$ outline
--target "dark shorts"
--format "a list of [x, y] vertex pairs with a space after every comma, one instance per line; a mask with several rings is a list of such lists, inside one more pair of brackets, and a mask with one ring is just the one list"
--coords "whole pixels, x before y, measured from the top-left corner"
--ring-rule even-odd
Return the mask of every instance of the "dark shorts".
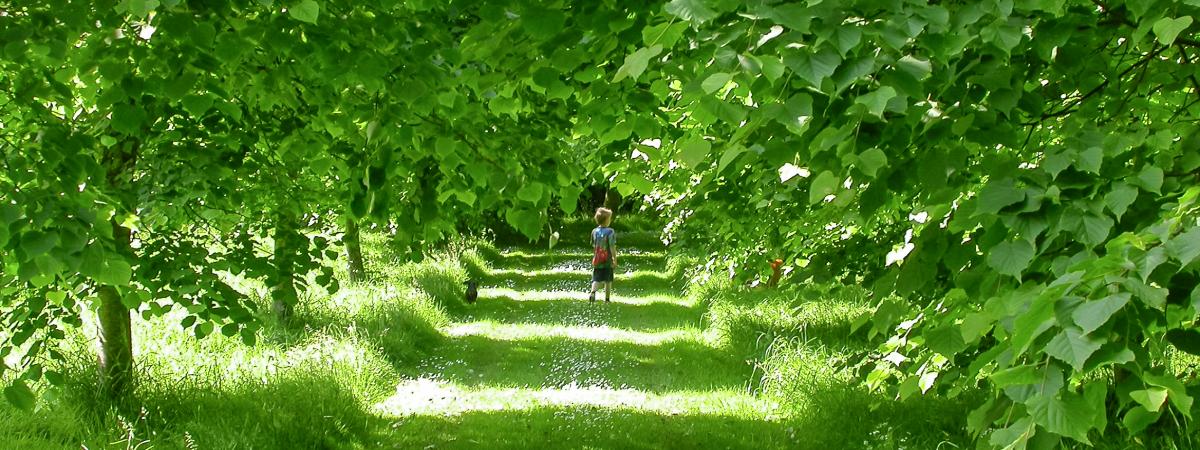
[[614, 277], [613, 268], [611, 267], [606, 267], [602, 268], [597, 267], [593, 268], [593, 273], [592, 282], [612, 282]]

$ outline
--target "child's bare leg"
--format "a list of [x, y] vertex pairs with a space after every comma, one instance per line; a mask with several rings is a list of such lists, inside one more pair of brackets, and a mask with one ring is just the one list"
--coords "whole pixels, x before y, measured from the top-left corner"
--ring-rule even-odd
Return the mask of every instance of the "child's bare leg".
[[606, 302], [610, 301], [612, 285], [612, 282], [606, 282], [604, 283], [605, 287], [605, 300]]
[[599, 288], [602, 283], [598, 282], [592, 282], [591, 284], [591, 288], [589, 298], [590, 301], [595, 301], [595, 295]]

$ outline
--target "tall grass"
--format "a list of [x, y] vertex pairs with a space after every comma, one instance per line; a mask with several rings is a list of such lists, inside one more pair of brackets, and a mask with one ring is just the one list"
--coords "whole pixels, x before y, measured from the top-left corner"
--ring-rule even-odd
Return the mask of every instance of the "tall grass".
[[[462, 283], [470, 270], [448, 251], [416, 264], [371, 264], [372, 280], [344, 287], [333, 295], [316, 288], [306, 290], [292, 322], [283, 325], [269, 316], [259, 317], [262, 327], [256, 344], [248, 347], [239, 338], [214, 334], [199, 340], [180, 325], [185, 310], [146, 320], [135, 316], [136, 396], [128, 402], [114, 405], [99, 397], [90, 330], [74, 330], [62, 344], [68, 360], [55, 367], [67, 375], [62, 387], [38, 386], [46, 393], [32, 414], [17, 410], [0, 401], [0, 449], [114, 448], [219, 449], [277, 448], [376, 448], [379, 429], [386, 429], [373, 405], [393, 394], [402, 377], [400, 368], [415, 363], [444, 339], [439, 329], [449, 323], [448, 312], [462, 303]], [[260, 311], [269, 311], [265, 287], [253, 281], [231, 280], [260, 304]], [[375, 255], [367, 261], [389, 260], [374, 235], [363, 246]], [[477, 270], [487, 269], [476, 255]]]
[[[768, 288], [750, 288], [734, 284], [728, 277], [713, 276], [694, 269], [686, 277], [689, 281], [688, 292], [696, 303], [707, 305], [707, 332], [715, 344], [751, 362], [755, 367], [754, 387], [760, 395], [780, 405], [800, 439], [796, 444], [798, 448], [870, 448], [907, 449], [954, 448], [970, 441], [964, 431], [964, 418], [969, 409], [965, 402], [918, 398], [898, 402], [869, 391], [845, 367], [853, 355], [869, 348], [865, 338], [851, 333], [851, 324], [855, 318], [871, 309], [867, 291], [857, 287], [806, 284]], [[682, 267], [698, 267], [691, 261], [677, 264]]]

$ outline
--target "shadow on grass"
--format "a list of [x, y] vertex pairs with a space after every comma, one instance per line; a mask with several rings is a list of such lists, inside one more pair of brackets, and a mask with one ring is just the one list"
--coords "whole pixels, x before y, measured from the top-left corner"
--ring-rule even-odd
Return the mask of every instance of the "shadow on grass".
[[570, 385], [636, 389], [648, 392], [705, 391], [717, 389], [737, 390], [746, 388], [753, 367], [721, 351], [692, 340], [680, 339], [649, 345], [617, 341], [591, 341], [558, 337], [508, 340], [469, 335], [451, 338], [432, 355], [407, 374], [413, 378], [433, 378], [476, 387], [558, 388]]
[[634, 410], [581, 406], [577, 407], [545, 407], [529, 410], [472, 412], [454, 416], [409, 416], [398, 421], [386, 433], [394, 440], [391, 448], [488, 449], [523, 449], [544, 448], [567, 449], [696, 449], [707, 448], [730, 449], [755, 449], [794, 448], [796, 444], [785, 423], [762, 421], [715, 415], [668, 415]]
[[[663, 331], [672, 329], [700, 327], [703, 311], [700, 306], [691, 306], [674, 302], [622, 303], [620, 296], [616, 302], [606, 303], [599, 301], [593, 303], [583, 299], [570, 298], [522, 299], [505, 296], [481, 297], [478, 303], [455, 315], [456, 319], [470, 321], [488, 320], [501, 323], [576, 326], [605, 326], [636, 331]], [[580, 292], [579, 297], [586, 295]]]
[[325, 297], [298, 305], [292, 320], [285, 323], [270, 314], [261, 318], [263, 329], [259, 336], [262, 343], [290, 348], [306, 345], [314, 338], [322, 336], [350, 337], [371, 346], [395, 366], [411, 365], [423, 359], [431, 349], [440, 344], [444, 337], [438, 328], [448, 323], [446, 313], [437, 306], [435, 301], [418, 293], [403, 295], [385, 294], [371, 289], [356, 295], [372, 297], [338, 301]]
[[101, 396], [94, 377], [94, 365], [81, 364], [71, 369], [65, 389], [41, 410], [24, 417], [26, 429], [6, 430], [5, 412], [0, 407], [0, 448], [38, 449], [43, 448], [184, 448], [217, 449], [298, 448], [313, 449], [371, 448], [376, 443], [367, 442], [373, 431], [388, 423], [366, 407], [367, 403], [336, 370], [325, 368], [283, 370], [267, 378], [224, 380], [211, 374], [182, 378], [142, 378], [135, 395], [121, 405], [113, 405]]

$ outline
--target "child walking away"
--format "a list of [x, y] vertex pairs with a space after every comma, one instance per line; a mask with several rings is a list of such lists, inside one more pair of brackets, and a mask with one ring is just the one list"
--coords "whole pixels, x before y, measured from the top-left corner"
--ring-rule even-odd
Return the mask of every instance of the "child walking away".
[[612, 218], [612, 211], [606, 208], [597, 208], [594, 218], [598, 226], [591, 232], [591, 239], [594, 248], [592, 285], [589, 301], [596, 301], [596, 293], [602, 284], [605, 290], [605, 301], [609, 302], [611, 298], [611, 289], [614, 276], [614, 269], [617, 265], [615, 251], [615, 231], [610, 226]]

